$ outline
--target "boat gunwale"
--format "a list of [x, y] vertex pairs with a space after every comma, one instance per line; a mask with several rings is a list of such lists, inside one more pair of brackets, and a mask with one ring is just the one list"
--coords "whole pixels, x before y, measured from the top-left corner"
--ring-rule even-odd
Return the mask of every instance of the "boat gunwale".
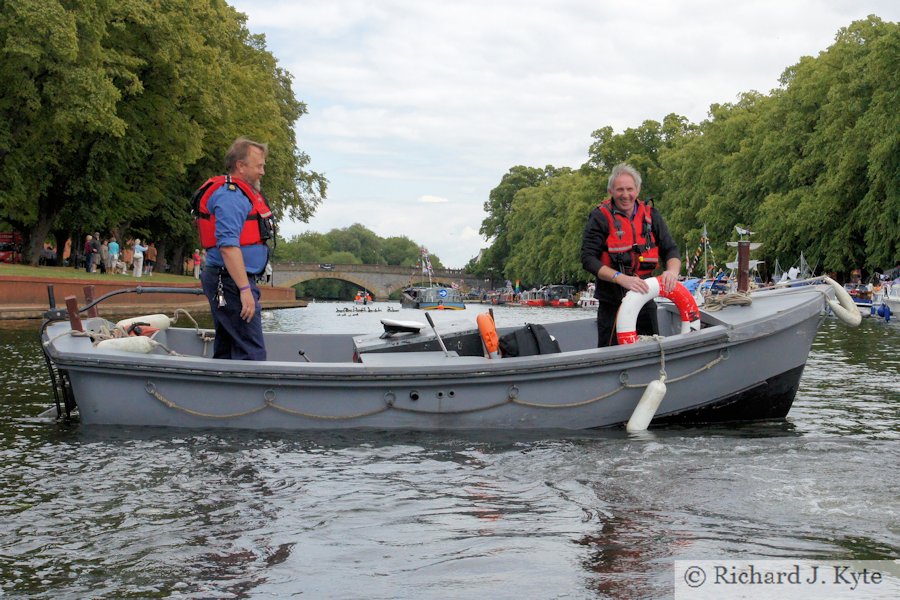
[[[159, 372], [261, 379], [284, 378], [300, 380], [319, 379], [361, 380], [426, 379], [440, 379], [450, 377], [483, 377], [539, 375], [547, 372], [561, 377], [560, 371], [576, 371], [617, 366], [633, 368], [647, 362], [659, 363], [660, 347], [656, 342], [631, 344], [627, 349], [622, 347], [592, 348], [546, 355], [497, 359], [484, 358], [483, 362], [452, 364], [453, 358], [429, 366], [435, 369], [431, 372], [412, 371], [412, 365], [368, 365], [364, 362], [310, 362], [266, 361], [266, 370], [260, 370], [257, 363], [247, 361], [228, 361], [195, 356], [171, 356], [160, 354], [133, 354], [114, 350], [92, 355], [82, 352], [61, 353], [51, 345], [50, 351], [55, 363], [61, 368], [85, 370], [127, 370], [131, 372]], [[720, 325], [699, 331], [662, 338], [666, 360], [673, 360], [681, 356], [725, 348], [728, 342], [728, 331]]]
[[[412, 365], [368, 365], [364, 362], [315, 362], [265, 361], [266, 369], [260, 370], [259, 363], [251, 361], [235, 361], [197, 356], [170, 356], [163, 354], [134, 354], [116, 350], [98, 351], [95, 355], [77, 351], [61, 351], [52, 343], [46, 348], [59, 368], [89, 371], [107, 371], [126, 370], [132, 373], [145, 372], [268, 380], [285, 379], [300, 381], [385, 381], [419, 379], [434, 380], [463, 377], [486, 378], [517, 376], [539, 376], [550, 372], [556, 377], [579, 375], [582, 370], [619, 368], [625, 370], [660, 362], [660, 347], [667, 362], [698, 353], [719, 352], [732, 346], [773, 335], [793, 326], [780, 324], [786, 316], [802, 313], [795, 321], [799, 322], [822, 312], [819, 307], [810, 310], [812, 299], [743, 323], [727, 323], [711, 315], [710, 320], [719, 323], [697, 331], [629, 345], [575, 350], [554, 354], [493, 360], [484, 358], [483, 362], [452, 364], [452, 358], [426, 366], [434, 368], [431, 372], [414, 371]], [[280, 336], [303, 335], [336, 335], [332, 334], [299, 334], [283, 332], [271, 332]], [[777, 322], [778, 327], [759, 327]]]

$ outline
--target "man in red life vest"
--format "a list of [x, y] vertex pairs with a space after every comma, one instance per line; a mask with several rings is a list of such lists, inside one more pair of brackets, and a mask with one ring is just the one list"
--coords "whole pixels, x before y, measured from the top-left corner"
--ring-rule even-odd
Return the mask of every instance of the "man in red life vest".
[[[644, 279], [650, 277], [660, 264], [664, 265], [661, 284], [667, 292], [675, 288], [681, 266], [680, 253], [663, 219], [657, 210], [638, 200], [641, 184], [641, 176], [632, 166], [622, 163], [614, 167], [608, 182], [609, 198], [593, 209], [589, 216], [583, 235], [581, 253], [582, 267], [597, 278], [594, 296], [599, 302], [597, 323], [599, 348], [616, 344], [614, 329], [618, 309], [626, 293], [631, 290], [642, 293], [650, 290]], [[641, 335], [651, 335], [657, 332], [655, 304], [649, 301], [640, 311], [637, 321], [637, 332]]]
[[210, 178], [193, 196], [201, 245], [207, 251], [206, 266], [201, 275], [203, 289], [210, 303], [216, 333], [213, 357], [243, 360], [266, 360], [259, 301], [260, 295], [255, 279], [265, 270], [269, 254], [267, 240], [274, 236], [271, 212], [260, 190], [260, 181], [265, 172], [267, 145], [241, 137], [236, 139], [225, 155], [225, 165], [228, 175]]

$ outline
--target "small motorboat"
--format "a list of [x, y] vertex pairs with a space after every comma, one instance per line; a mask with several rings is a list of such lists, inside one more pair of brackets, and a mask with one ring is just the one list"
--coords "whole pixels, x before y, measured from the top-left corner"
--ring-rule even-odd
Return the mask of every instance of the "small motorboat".
[[[148, 315], [115, 323], [99, 317], [79, 318], [83, 310], [69, 297], [67, 311], [51, 308], [39, 334], [54, 388], [57, 416], [78, 416], [82, 424], [265, 429], [326, 429], [359, 428], [427, 430], [468, 429], [575, 429], [657, 425], [781, 419], [789, 412], [816, 332], [829, 307], [849, 323], [857, 314], [841, 285], [830, 283], [754, 291], [750, 305], [732, 305], [711, 313], [697, 308], [687, 290], [677, 297], [655, 298], [660, 292], [626, 296], [616, 327], [620, 345], [597, 349], [595, 318], [496, 329], [486, 312], [468, 327], [435, 328], [427, 312], [428, 323], [385, 321], [385, 332], [365, 334], [266, 333], [267, 362], [211, 359], [214, 332], [196, 327], [178, 327], [167, 315]], [[661, 336], [638, 340], [633, 330], [637, 311], [647, 302], [655, 302]]]

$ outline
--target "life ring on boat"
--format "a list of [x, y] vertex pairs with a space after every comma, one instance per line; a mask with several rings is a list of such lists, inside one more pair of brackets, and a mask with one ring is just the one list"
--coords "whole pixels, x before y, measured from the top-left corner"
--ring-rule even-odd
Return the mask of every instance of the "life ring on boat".
[[858, 326], [862, 320], [862, 316], [851, 296], [845, 288], [829, 277], [825, 277], [823, 281], [828, 284], [834, 289], [837, 300], [826, 299], [834, 314], [842, 321], [846, 324], [852, 327]]
[[477, 315], [476, 320], [481, 337], [486, 349], [487, 349], [489, 358], [500, 358], [499, 347], [499, 339], [493, 318], [487, 312]]
[[663, 297], [672, 300], [678, 309], [682, 324], [681, 333], [700, 330], [700, 313], [695, 299], [683, 284], [677, 282], [675, 288], [670, 292], [666, 292], [661, 285], [661, 276], [645, 279], [650, 288], [648, 292], [641, 294], [630, 290], [622, 300], [616, 323], [617, 341], [621, 345], [637, 342], [636, 322], [638, 314], [645, 303], [657, 297]]

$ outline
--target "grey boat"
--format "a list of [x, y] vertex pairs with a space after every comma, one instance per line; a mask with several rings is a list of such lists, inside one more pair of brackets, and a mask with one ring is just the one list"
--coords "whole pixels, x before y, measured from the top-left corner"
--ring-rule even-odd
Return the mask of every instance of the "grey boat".
[[[116, 325], [101, 318], [86, 318], [79, 333], [68, 320], [46, 321], [40, 335], [57, 396], [57, 414], [77, 415], [82, 424], [208, 428], [289, 429], [361, 428], [423, 430], [476, 429], [582, 429], [620, 426], [630, 420], [649, 383], [664, 379], [665, 391], [652, 426], [780, 419], [788, 415], [816, 332], [835, 296], [835, 285], [816, 285], [756, 291], [749, 306], [727, 306], [715, 312], [700, 311], [700, 330], [684, 333], [683, 317], [672, 302], [656, 300], [661, 337], [626, 345], [597, 349], [595, 318], [545, 324], [546, 331], [557, 341], [559, 352], [516, 357], [488, 358], [478, 327], [435, 329], [422, 323], [387, 324], [385, 333], [368, 335], [266, 333], [269, 361], [251, 362], [211, 359], [212, 331], [170, 326], [155, 333], [151, 352], [135, 352], [93, 343]], [[501, 328], [497, 333], [502, 337], [519, 328]]]

